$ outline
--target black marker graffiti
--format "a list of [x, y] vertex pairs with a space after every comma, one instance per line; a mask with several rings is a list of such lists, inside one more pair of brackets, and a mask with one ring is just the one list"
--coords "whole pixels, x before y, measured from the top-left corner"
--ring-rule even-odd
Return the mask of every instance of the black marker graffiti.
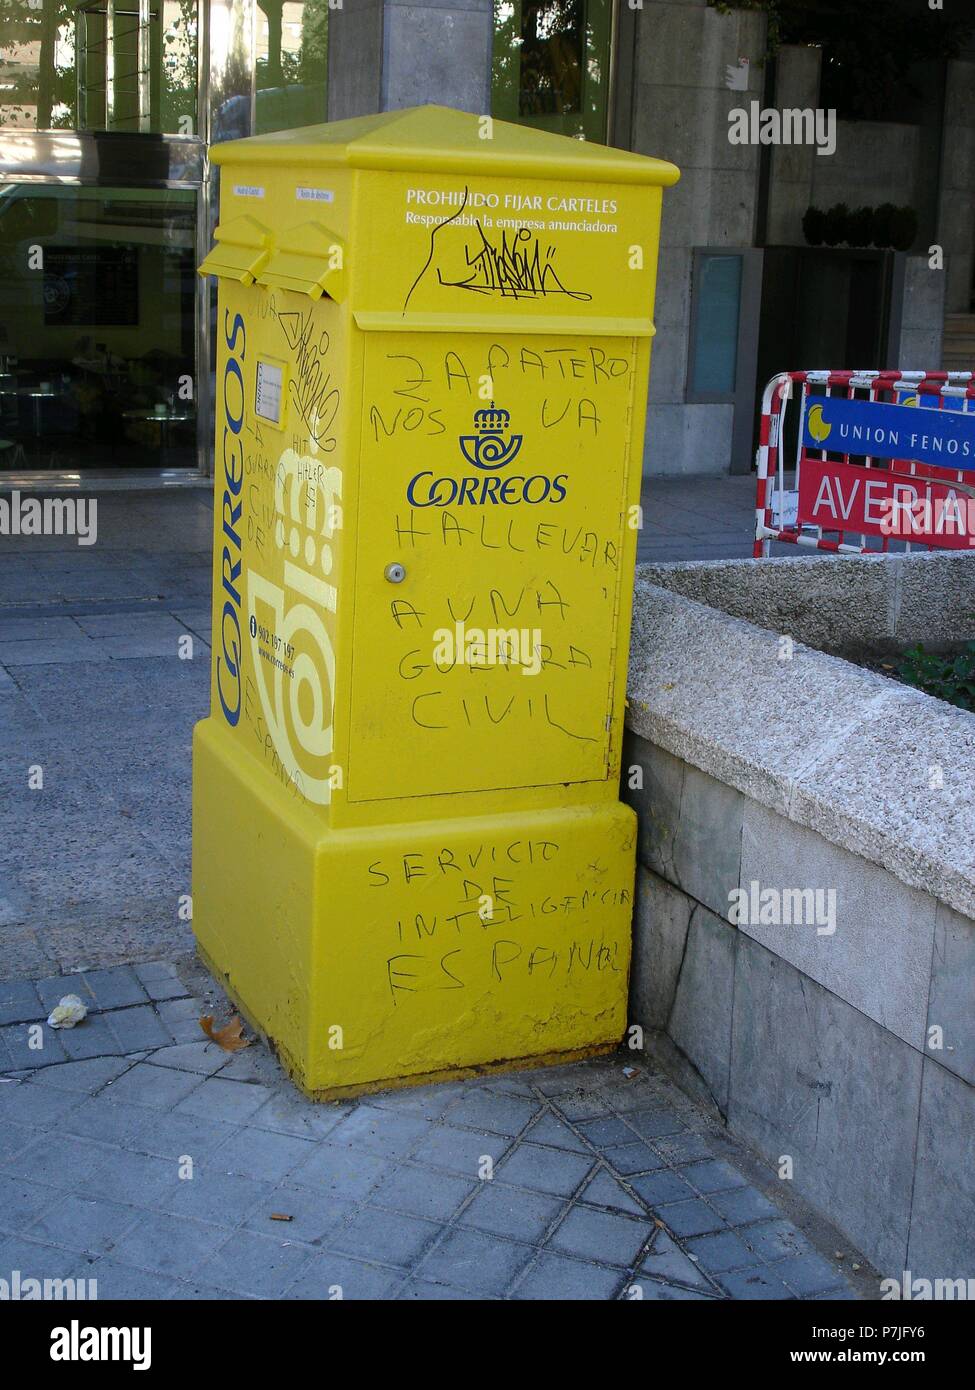
[[[442, 286], [462, 289], [470, 292], [518, 299], [562, 295], [573, 299], [589, 301], [593, 296], [586, 291], [570, 289], [562, 281], [554, 265], [557, 247], [551, 244], [543, 249], [536, 235], [526, 227], [519, 228], [512, 234], [502, 230], [499, 244], [487, 236], [480, 220], [476, 220], [469, 234], [474, 238], [463, 247], [464, 273], [455, 278], [445, 273], [443, 266], [436, 265], [437, 282]], [[432, 228], [427, 259], [406, 295], [403, 308], [404, 313], [417, 286], [436, 261], [442, 246], [442, 232], [464, 213], [469, 192], [465, 186], [462, 204], [451, 216]]]

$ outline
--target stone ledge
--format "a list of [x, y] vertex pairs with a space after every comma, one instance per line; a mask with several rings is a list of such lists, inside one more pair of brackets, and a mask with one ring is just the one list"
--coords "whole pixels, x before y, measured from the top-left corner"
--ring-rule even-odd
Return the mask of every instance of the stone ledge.
[[[796, 642], [791, 659], [779, 659], [779, 634], [653, 584], [644, 568], [637, 571], [629, 672], [627, 724], [634, 732], [798, 824], [888, 870], [910, 887], [922, 889], [968, 917], [975, 917], [975, 789], [970, 772], [975, 765], [975, 721], [969, 714], [840, 659]], [[943, 789], [930, 788], [931, 768], [941, 768]]]
[[649, 582], [682, 595], [832, 653], [855, 657], [884, 655], [921, 640], [935, 649], [962, 642], [971, 636], [975, 611], [975, 560], [971, 553], [943, 552], [861, 556], [824, 554], [762, 560], [695, 561], [643, 566], [640, 572]]

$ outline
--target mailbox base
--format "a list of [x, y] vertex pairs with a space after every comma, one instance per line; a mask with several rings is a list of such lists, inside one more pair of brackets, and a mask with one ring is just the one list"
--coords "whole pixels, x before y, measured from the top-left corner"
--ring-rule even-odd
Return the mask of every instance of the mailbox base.
[[618, 801], [338, 829], [323, 827], [320, 816], [292, 788], [271, 782], [262, 766], [241, 754], [227, 730], [212, 717], [197, 725], [194, 735], [193, 903], [195, 932], [202, 957], [227, 988], [253, 1026], [270, 1040], [293, 1079], [308, 1094], [321, 1099], [483, 1071], [569, 1060], [613, 1049], [625, 1032], [635, 855], [635, 815]]

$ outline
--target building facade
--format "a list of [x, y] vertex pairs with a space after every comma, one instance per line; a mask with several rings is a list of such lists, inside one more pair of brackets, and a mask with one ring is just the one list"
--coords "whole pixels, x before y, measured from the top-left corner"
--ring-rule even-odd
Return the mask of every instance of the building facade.
[[[702, 0], [170, 0], [0, 0], [0, 471], [14, 477], [156, 476], [177, 481], [209, 472], [212, 289], [194, 273], [212, 239], [218, 189], [206, 151], [218, 141], [431, 101], [671, 159], [684, 173], [665, 204], [645, 466], [649, 474], [745, 472], [752, 466], [758, 394], [774, 371], [797, 367], [965, 367], [975, 355], [975, 47], [970, 37], [921, 56], [896, 103], [848, 83], [834, 123], [827, 120], [835, 70], [828, 41], [771, 42], [766, 13], [751, 5], [715, 7]], [[863, 210], [891, 205], [899, 219], [891, 235], [817, 239], [804, 215], [840, 204]], [[760, 123], [769, 110], [795, 112], [792, 138]]]

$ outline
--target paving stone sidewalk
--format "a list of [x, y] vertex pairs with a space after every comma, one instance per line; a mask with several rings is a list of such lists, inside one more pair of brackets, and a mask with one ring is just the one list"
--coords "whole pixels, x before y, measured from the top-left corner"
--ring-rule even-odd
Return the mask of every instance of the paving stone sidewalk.
[[[98, 1298], [253, 1299], [361, 1299], [851, 1299], [872, 1295], [867, 1273], [853, 1274], [854, 1251], [838, 1261], [816, 1223], [787, 1216], [752, 1160], [665, 1081], [627, 1054], [575, 1065], [391, 1092], [341, 1104], [314, 1104], [302, 1098], [259, 1042], [233, 1055], [203, 1037], [197, 1019], [213, 1003], [191, 995], [172, 965], [155, 963], [0, 986], [0, 1276], [96, 1279]], [[30, 1049], [29, 1030], [68, 991], [83, 997], [92, 1012], [75, 1030], [42, 1030], [43, 1049]]]

